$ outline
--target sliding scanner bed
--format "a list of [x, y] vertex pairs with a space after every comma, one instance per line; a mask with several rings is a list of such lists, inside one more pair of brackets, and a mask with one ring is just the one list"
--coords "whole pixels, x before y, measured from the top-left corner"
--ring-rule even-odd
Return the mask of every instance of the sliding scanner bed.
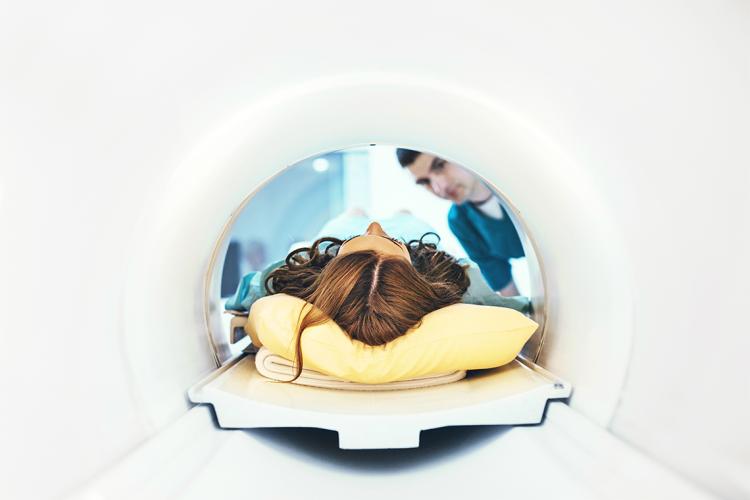
[[547, 400], [567, 398], [571, 392], [570, 385], [521, 356], [503, 367], [469, 372], [464, 379], [444, 385], [414, 389], [374, 391], [361, 391], [317, 388], [270, 380], [259, 374], [255, 365], [255, 355], [242, 353], [189, 389], [188, 394], [191, 402], [213, 404], [219, 425], [223, 428], [307, 427], [333, 430], [338, 433], [340, 449], [414, 448], [419, 446], [420, 431], [448, 426], [533, 424], [541, 422]]

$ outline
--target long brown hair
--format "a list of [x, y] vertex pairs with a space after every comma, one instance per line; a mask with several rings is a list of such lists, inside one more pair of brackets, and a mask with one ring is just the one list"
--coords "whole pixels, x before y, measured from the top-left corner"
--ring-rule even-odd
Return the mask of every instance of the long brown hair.
[[339, 248], [346, 241], [331, 237], [317, 239], [311, 246], [294, 250], [287, 257], [284, 265], [270, 273], [264, 284], [269, 294], [284, 293], [303, 299], [316, 307], [304, 307], [300, 313], [296, 343], [296, 374], [292, 381], [300, 377], [303, 362], [301, 344], [301, 336], [305, 329], [332, 319], [352, 338], [373, 346], [384, 344], [401, 336], [409, 329], [419, 325], [423, 316], [442, 307], [460, 302], [469, 285], [466, 268], [444, 251], [437, 250], [437, 244], [424, 242], [427, 236], [434, 233], [426, 233], [420, 239], [405, 242], [411, 258], [411, 264], [400, 258], [371, 251], [352, 252], [337, 258]]

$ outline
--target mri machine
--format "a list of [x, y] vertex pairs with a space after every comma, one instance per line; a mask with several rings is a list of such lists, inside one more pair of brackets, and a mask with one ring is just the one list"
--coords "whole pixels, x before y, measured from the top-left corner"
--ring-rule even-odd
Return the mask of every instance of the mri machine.
[[[2, 498], [288, 498], [507, 496], [518, 498], [750, 498], [750, 393], [746, 363], [749, 214], [750, 19], [746, 2], [658, 2], [646, 4], [581, 2], [462, 2], [451, 5], [381, 3], [374, 8], [331, 2], [254, 5], [227, 2], [204, 6], [167, 1], [105, 6], [99, 3], [11, 7], [3, 18], [0, 200], [2, 227]], [[228, 430], [218, 427], [211, 409], [189, 403], [186, 391], [227, 360], [208, 334], [220, 314], [208, 293], [215, 284], [214, 261], [228, 223], [247, 197], [287, 165], [319, 153], [369, 143], [403, 145], [433, 151], [471, 166], [501, 190], [534, 241], [544, 289], [545, 335], [533, 353], [538, 365], [573, 384], [572, 398], [548, 403], [542, 425], [443, 428], [422, 433], [420, 447], [406, 450], [340, 450], [331, 431], [303, 429]]]

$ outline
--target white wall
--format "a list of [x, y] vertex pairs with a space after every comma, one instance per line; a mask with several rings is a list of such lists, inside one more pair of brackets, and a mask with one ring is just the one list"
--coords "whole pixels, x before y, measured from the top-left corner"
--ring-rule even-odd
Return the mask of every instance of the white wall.
[[[47, 498], [68, 490], [115, 461], [187, 408], [180, 393], [168, 397], [156, 416], [130, 382], [138, 376], [123, 350], [122, 295], [133, 251], [142, 243], [132, 236], [173, 185], [189, 181], [172, 176], [194, 146], [240, 111], [279, 87], [344, 72], [383, 71], [434, 78], [495, 97], [564, 148], [603, 194], [625, 237], [637, 287], [635, 342], [628, 376], [611, 431], [709, 490], [730, 498], [746, 498], [750, 443], [747, 375], [744, 369], [748, 342], [741, 312], [748, 307], [748, 175], [750, 19], [746, 2], [671, 1], [624, 3], [535, 1], [530, 3], [466, 1], [445, 6], [384, 1], [376, 9], [330, 1], [275, 4], [222, 1], [208, 4], [163, 2], [12, 4], [0, 18], [0, 212], [0, 318], [3, 409], [0, 431], [3, 452], [0, 482], [7, 498]], [[189, 384], [213, 365], [202, 338], [188, 338], [161, 367], [153, 367], [154, 384]], [[483, 134], [469, 123], [455, 123], [455, 134]], [[511, 168], [494, 179], [499, 186]], [[196, 360], [183, 353], [206, 353]]]

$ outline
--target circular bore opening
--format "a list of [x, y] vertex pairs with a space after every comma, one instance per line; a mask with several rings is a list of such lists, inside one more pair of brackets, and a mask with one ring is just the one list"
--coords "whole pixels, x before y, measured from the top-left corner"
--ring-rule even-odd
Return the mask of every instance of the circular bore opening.
[[[157, 197], [137, 228], [131, 266], [124, 292], [124, 346], [127, 358], [133, 365], [132, 378], [143, 407], [156, 426], [165, 425], [185, 408], [183, 390], [231, 355], [227, 347], [219, 344], [205, 349], [212, 332], [221, 332], [220, 279], [229, 232], [246, 199], [286, 167], [312, 155], [370, 143], [397, 144], [435, 152], [470, 167], [494, 182], [525, 234], [539, 259], [538, 277], [544, 292], [540, 297], [544, 323], [536, 339], [537, 364], [570, 382], [576, 389], [570, 405], [600, 425], [609, 425], [619, 401], [629, 361], [634, 328], [634, 292], [631, 266], [617, 221], [597, 188], [596, 179], [533, 121], [495, 97], [441, 81], [418, 79], [396, 74], [349, 74], [304, 82], [296, 86], [283, 88], [252, 103], [199, 144], [176, 171], [171, 189]], [[173, 354], [176, 340], [185, 348], [179, 357]]]
[[[527, 297], [531, 304], [530, 316], [541, 326], [523, 350], [525, 357], [536, 360], [540, 351], [546, 328], [545, 287], [542, 266], [529, 231], [518, 208], [494, 185], [460, 162], [435, 153], [391, 146], [369, 144], [314, 155], [286, 167], [252, 191], [230, 217], [216, 245], [209, 264], [206, 291], [209, 341], [218, 366], [238, 354], [251, 343], [240, 331], [232, 332], [232, 315], [226, 313], [227, 303], [234, 309], [238, 303], [237, 285], [285, 258], [291, 250], [309, 245], [320, 236], [331, 236], [343, 239], [362, 233], [370, 221], [378, 221], [390, 236], [408, 241], [430, 232], [439, 235], [439, 248], [470, 265], [472, 282], [480, 280], [483, 291], [500, 295]], [[426, 241], [438, 241], [433, 234]]]

